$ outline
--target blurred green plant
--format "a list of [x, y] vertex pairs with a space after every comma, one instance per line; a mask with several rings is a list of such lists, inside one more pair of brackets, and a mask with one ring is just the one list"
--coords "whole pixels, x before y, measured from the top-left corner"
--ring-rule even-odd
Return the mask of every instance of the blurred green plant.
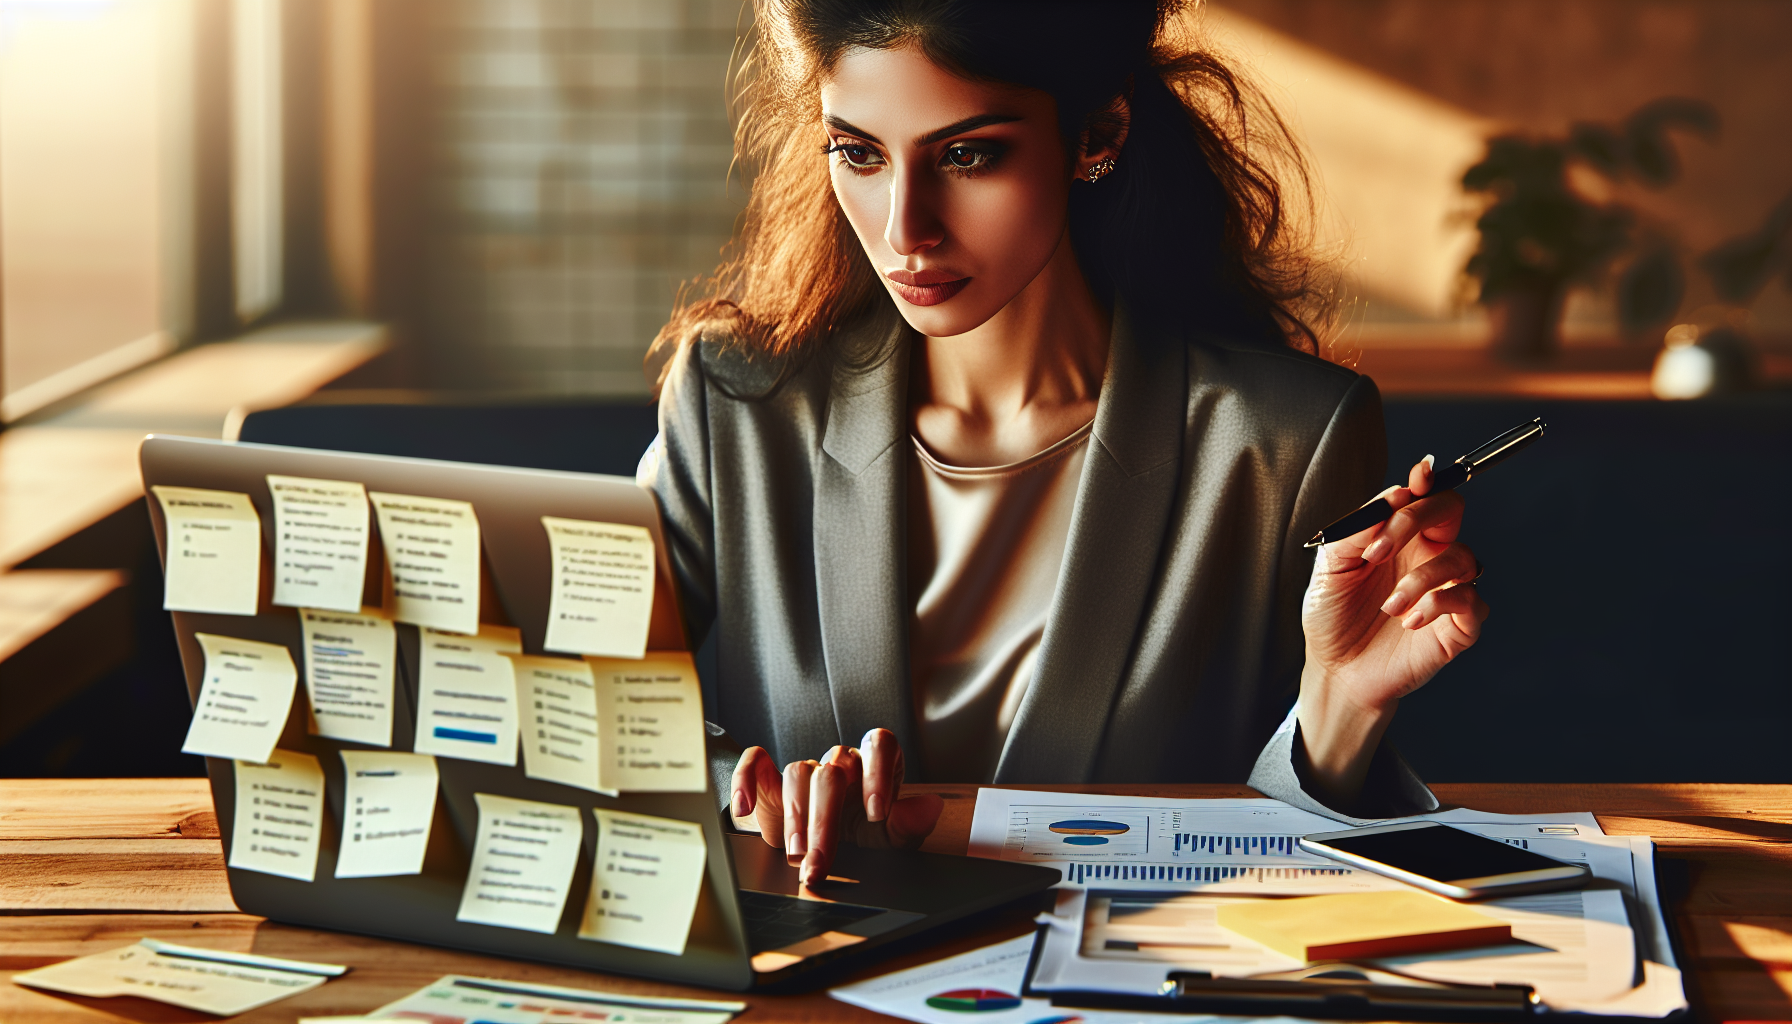
[[1621, 255], [1636, 253], [1619, 276], [1617, 294], [1620, 319], [1629, 334], [1665, 322], [1678, 308], [1685, 291], [1685, 276], [1676, 244], [1658, 231], [1640, 228], [1635, 213], [1621, 204], [1598, 201], [1572, 186], [1571, 166], [1578, 163], [1614, 184], [1628, 180], [1659, 190], [1679, 178], [1680, 160], [1669, 132], [1682, 129], [1709, 140], [1718, 135], [1719, 119], [1712, 105], [1696, 99], [1669, 97], [1646, 104], [1617, 125], [1576, 123], [1565, 138], [1509, 134], [1490, 138], [1485, 158], [1464, 172], [1464, 190], [1487, 201], [1476, 223], [1481, 239], [1464, 272], [1479, 283], [1478, 302], [1491, 307], [1503, 304], [1530, 309], [1530, 320], [1517, 328], [1543, 336], [1525, 340], [1538, 356], [1553, 348], [1554, 323], [1569, 285], [1600, 283]]
[[1696, 263], [1710, 278], [1719, 297], [1731, 305], [1744, 306], [1752, 302], [1776, 272], [1783, 272], [1783, 286], [1792, 291], [1792, 193], [1771, 210], [1760, 227], [1755, 230], [1725, 241], [1699, 257]]

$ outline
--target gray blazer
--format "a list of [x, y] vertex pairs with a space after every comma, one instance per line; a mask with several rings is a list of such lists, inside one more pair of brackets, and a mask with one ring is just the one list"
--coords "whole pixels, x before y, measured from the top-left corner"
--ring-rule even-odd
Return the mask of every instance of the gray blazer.
[[[1264, 350], [1200, 336], [1136, 339], [1119, 313], [1065, 556], [1035, 675], [999, 758], [997, 783], [1238, 782], [1332, 817], [1345, 817], [1310, 798], [1291, 755], [1296, 731], [1290, 712], [1305, 655], [1298, 611], [1312, 565], [1300, 543], [1381, 486], [1385, 444], [1378, 391], [1367, 377], [1292, 350]], [[905, 577], [908, 362], [912, 333], [891, 307], [834, 337], [829, 348], [778, 379], [782, 363], [749, 358], [726, 338], [705, 337], [677, 354], [660, 401], [660, 436], [642, 468], [660, 503], [691, 636], [717, 628], [718, 704], [708, 712], [742, 743], [765, 745], [780, 762], [815, 756], [884, 726], [912, 745], [916, 721], [908, 668], [910, 605]], [[1355, 814], [1379, 817], [1427, 812], [1437, 801], [1390, 748], [1383, 747]]]

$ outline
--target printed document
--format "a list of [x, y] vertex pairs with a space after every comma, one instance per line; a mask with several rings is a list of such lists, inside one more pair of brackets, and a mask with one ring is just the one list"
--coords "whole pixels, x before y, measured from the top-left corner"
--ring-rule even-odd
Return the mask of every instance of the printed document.
[[368, 1019], [417, 1019], [439, 1024], [561, 1024], [579, 1021], [625, 1021], [631, 1024], [724, 1024], [733, 1015], [746, 1010], [745, 1002], [665, 998], [451, 975], [368, 1014]]
[[392, 590], [392, 617], [397, 621], [470, 636], [479, 631], [481, 549], [479, 526], [473, 505], [463, 501], [373, 492], [369, 496], [377, 511]]
[[240, 493], [157, 485], [152, 488], [163, 510], [166, 528], [165, 593], [164, 608], [168, 610], [245, 615], [258, 614], [261, 522], [248, 495]]
[[[1279, 955], [1217, 927], [1212, 911], [1221, 900], [1401, 886], [1389, 879], [1301, 853], [1296, 842], [1305, 833], [1337, 830], [1338, 823], [1268, 800], [1184, 800], [987, 789], [980, 792], [971, 830], [971, 853], [1058, 866], [1066, 875], [1057, 913], [1048, 916], [1035, 984], [1042, 988], [1092, 988], [1155, 993], [1168, 963], [1196, 966], [1225, 977], [1275, 972]], [[1607, 837], [1589, 813], [1506, 815], [1456, 808], [1423, 816], [1560, 860], [1586, 864], [1597, 880], [1590, 889], [1482, 902], [1476, 906], [1512, 922], [1515, 941], [1507, 946], [1367, 961], [1369, 965], [1429, 978], [1477, 983], [1492, 979], [1532, 983], [1552, 1009], [1658, 1017], [1685, 1005], [1654, 883], [1652, 843], [1645, 837]]]
[[232, 1016], [316, 987], [348, 970], [345, 966], [312, 963], [188, 946], [144, 938], [137, 944], [79, 958], [12, 976], [19, 985], [89, 997], [135, 996], [220, 1016]]
[[510, 655], [515, 675], [526, 777], [602, 792], [599, 783], [600, 757], [596, 688], [591, 666], [581, 660]]
[[235, 761], [235, 810], [229, 866], [311, 882], [314, 878], [322, 828], [324, 777], [317, 758], [303, 753], [275, 749], [265, 764]]
[[621, 658], [641, 658], [645, 652], [653, 598], [654, 574], [654, 548], [649, 530], [636, 526], [543, 517], [551, 548], [551, 601], [544, 647], [549, 651]]
[[599, 808], [594, 810], [599, 830], [591, 889], [578, 937], [682, 956], [705, 872], [707, 847], [700, 824]]
[[274, 604], [349, 612], [361, 610], [369, 534], [369, 505], [362, 483], [271, 475], [266, 478], [273, 499], [276, 527]]
[[1515, 945], [1509, 947], [1377, 959], [1376, 964], [1402, 973], [1437, 981], [1482, 984], [1519, 980], [1534, 986], [1544, 1003], [1553, 1008], [1609, 1000], [1631, 989], [1636, 981], [1636, 946], [1624, 905], [1623, 893], [1616, 889], [1590, 889], [1507, 898], [1475, 903], [1476, 909], [1510, 922]]
[[433, 819], [439, 776], [433, 756], [399, 752], [341, 750], [345, 776], [344, 817], [335, 878], [420, 874]]
[[[1149, 1014], [1054, 1008], [1046, 998], [1021, 997], [1026, 968], [1034, 947], [1034, 936], [1030, 934], [924, 965], [831, 989], [831, 997], [875, 1012], [929, 1024], [959, 1024], [967, 1019], [996, 1024], [1045, 1024], [1049, 1022], [1096, 1024], [1137, 1024], [1146, 1020], [1154, 1022], [1200, 1021], [1217, 1024], [1227, 1018], [1153, 1013]], [[1283, 1024], [1288, 1018], [1266, 1018], [1262, 1024]]]
[[296, 671], [286, 646], [201, 633], [194, 634], [204, 653], [203, 682], [182, 751], [186, 753], [265, 763], [284, 729], [296, 688]]
[[651, 652], [642, 660], [588, 658], [596, 681], [602, 757], [599, 783], [601, 790], [627, 792], [704, 792], [708, 787], [701, 691], [695, 668], [687, 651]]
[[503, 765], [515, 765], [518, 735], [515, 675], [507, 655], [522, 652], [520, 631], [509, 627], [482, 625], [473, 637], [424, 628], [420, 632], [419, 707], [414, 751]]
[[515, 799], [484, 793], [475, 794], [480, 817], [476, 845], [456, 920], [551, 934], [556, 931], [565, 905], [582, 840], [581, 811], [575, 807]]
[[[1157, 893], [1089, 889], [1065, 892], [1045, 934], [1033, 983], [1041, 990], [1089, 990], [1154, 993], [1170, 970], [1203, 970], [1217, 977], [1246, 978], [1297, 970], [1307, 965], [1218, 925], [1218, 906], [1261, 898], [1207, 893]], [[1621, 892], [1613, 888], [1527, 896], [1477, 903], [1475, 908], [1513, 924], [1513, 942], [1494, 946], [1357, 961], [1363, 965], [1423, 979], [1470, 984], [1523, 983], [1532, 985], [1546, 1005], [1557, 1009], [1612, 999], [1630, 990], [1638, 977], [1634, 943]]]
[[[1338, 830], [1338, 822], [1267, 799], [1198, 800], [1100, 796], [987, 788], [978, 792], [968, 851], [973, 855], [1059, 867], [1068, 886], [1299, 895], [1401, 888], [1401, 883], [1301, 851], [1297, 839], [1306, 834]], [[1555, 856], [1534, 843], [1603, 836], [1591, 815], [1580, 813], [1534, 816], [1509, 816], [1457, 809], [1425, 817]], [[1621, 852], [1612, 853], [1614, 865], [1625, 858]]]
[[304, 608], [299, 611], [302, 628], [306, 683], [315, 734], [335, 739], [382, 747], [390, 747], [396, 670], [396, 634], [393, 622], [375, 608], [352, 613]]

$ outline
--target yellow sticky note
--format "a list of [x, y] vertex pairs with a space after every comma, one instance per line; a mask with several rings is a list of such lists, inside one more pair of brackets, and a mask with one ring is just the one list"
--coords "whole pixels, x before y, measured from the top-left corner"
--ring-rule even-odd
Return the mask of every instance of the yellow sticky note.
[[602, 756], [599, 783], [602, 790], [624, 792], [704, 792], [708, 786], [701, 690], [692, 659], [686, 651], [651, 652], [641, 660], [588, 658], [596, 685]]
[[480, 625], [477, 635], [467, 636], [426, 628], [420, 631], [420, 655], [418, 721], [413, 749], [417, 752], [504, 765], [515, 765], [518, 739], [514, 670], [506, 655], [522, 651], [520, 631], [510, 627]]
[[479, 821], [476, 845], [456, 920], [551, 934], [556, 931], [568, 894], [582, 839], [582, 822], [579, 808], [476, 793]]
[[335, 877], [411, 875], [420, 873], [433, 820], [438, 784], [438, 770], [432, 756], [399, 752], [341, 750], [345, 776], [344, 819]]
[[701, 827], [696, 823], [597, 808], [598, 838], [591, 888], [578, 937], [682, 956], [706, 867], [706, 843]]
[[369, 507], [364, 485], [355, 482], [271, 475], [267, 477], [275, 513], [274, 604], [351, 612], [360, 610], [365, 577], [369, 527]]
[[392, 584], [392, 616], [396, 621], [469, 635], [479, 632], [481, 533], [473, 505], [463, 501], [377, 492], [368, 494], [376, 510]]
[[1406, 889], [1233, 903], [1218, 907], [1218, 924], [1292, 958], [1310, 961], [1378, 957], [1489, 945], [1511, 941], [1511, 925], [1472, 908], [1435, 896]]
[[654, 591], [654, 549], [650, 531], [637, 526], [542, 517], [551, 549], [551, 600], [544, 647], [549, 651], [611, 657], [640, 658], [645, 652]]
[[261, 531], [259, 518], [248, 495], [240, 493], [159, 485], [152, 488], [164, 512], [167, 541], [164, 606], [165, 610], [246, 615], [256, 615], [258, 605]]
[[324, 777], [316, 757], [301, 753], [275, 749], [263, 765], [240, 761], [235, 762], [235, 810], [229, 866], [292, 878], [307, 882], [314, 880], [322, 822]]
[[296, 687], [297, 673], [286, 646], [200, 633], [194, 635], [204, 651], [203, 681], [190, 727], [181, 750], [186, 753], [265, 763], [284, 729]]
[[355, 613], [300, 608], [306, 686], [317, 735], [380, 747], [391, 746], [392, 709], [396, 670], [396, 633], [393, 623], [374, 608]]
[[510, 655], [515, 674], [525, 774], [530, 777], [599, 792], [600, 744], [595, 681], [589, 664], [578, 660]]

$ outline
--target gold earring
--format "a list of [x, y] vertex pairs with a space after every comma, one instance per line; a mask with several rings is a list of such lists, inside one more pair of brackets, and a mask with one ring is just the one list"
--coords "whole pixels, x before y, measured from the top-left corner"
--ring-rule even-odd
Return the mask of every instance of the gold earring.
[[1095, 183], [1110, 173], [1115, 169], [1116, 162], [1114, 157], [1108, 156], [1089, 167], [1086, 173], [1086, 180], [1091, 183]]

